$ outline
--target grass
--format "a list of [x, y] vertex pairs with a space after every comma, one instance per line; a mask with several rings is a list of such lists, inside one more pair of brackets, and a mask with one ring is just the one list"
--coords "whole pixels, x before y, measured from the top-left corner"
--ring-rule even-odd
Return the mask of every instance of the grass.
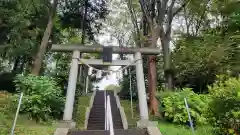
[[137, 121], [139, 120], [139, 116], [136, 110], [137, 110], [136, 107], [136, 103], [133, 103], [133, 116], [132, 118], [131, 106], [130, 101], [126, 100], [122, 100], [120, 101], [122, 108], [123, 106], [126, 115], [129, 127], [136, 127], [137, 125]]
[[[53, 134], [55, 130], [55, 128], [48, 126], [44, 125], [46, 126], [42, 125], [35, 126], [27, 125], [20, 125], [18, 124], [15, 129], [14, 135], [53, 135]], [[11, 130], [11, 128], [1, 127], [0, 130], [0, 134], [3, 135], [9, 135]]]
[[[34, 120], [29, 120], [27, 115], [19, 115], [17, 122], [17, 123], [14, 134], [17, 135], [51, 135], [54, 133], [55, 129], [53, 125], [53, 123], [44, 124], [36, 123], [36, 121]], [[10, 133], [13, 122], [13, 121], [15, 114], [14, 112], [12, 113], [11, 114], [7, 107], [9, 98], [7, 97], [10, 95], [5, 92], [0, 92], [0, 131], [0, 135], [9, 135]]]
[[79, 129], [84, 129], [85, 118], [86, 108], [89, 107], [89, 104], [91, 96], [89, 95], [85, 96], [83, 96], [79, 97], [78, 102], [76, 113], [75, 118], [74, 118], [76, 122], [76, 128]]
[[[163, 135], [193, 135], [192, 130], [188, 127], [181, 125], [176, 125], [172, 123], [164, 122], [159, 122], [158, 126], [160, 130]], [[195, 131], [195, 135], [212, 135], [212, 131], [211, 127], [207, 126], [201, 126], [203, 127], [198, 127]]]
[[[51, 122], [47, 123], [36, 123], [36, 121], [34, 120], [29, 120], [27, 115], [19, 115], [17, 122], [17, 126], [16, 126], [14, 134], [17, 135], [53, 135], [54, 132], [56, 128], [54, 125], [56, 123]], [[8, 112], [10, 112], [7, 107], [8, 106], [9, 94], [5, 92], [0, 92], [0, 135], [8, 135], [10, 134], [11, 128], [13, 121], [15, 113], [16, 112], [10, 113]], [[85, 118], [86, 107], [88, 107], [91, 96], [81, 96], [78, 101], [78, 103], [76, 115], [75, 117], [78, 129], [82, 129], [84, 128]]]
[[[29, 120], [27, 116], [25, 115], [19, 115], [17, 122], [17, 123], [14, 134], [17, 135], [51, 135], [54, 133], [55, 129], [53, 125], [53, 123], [44, 124], [40, 123], [36, 123], [36, 121], [34, 120]], [[0, 135], [9, 135], [10, 133], [13, 122], [14, 117], [13, 116], [15, 115], [10, 116], [4, 115], [2, 112], [0, 119]]]
[[[27, 116], [25, 115], [20, 115], [18, 119], [17, 124], [15, 131], [15, 135], [51, 135], [55, 132], [55, 128], [52, 123], [44, 124], [37, 123], [33, 120], [28, 120]], [[163, 135], [192, 135], [192, 133], [191, 129], [185, 126], [181, 125], [176, 125], [176, 124], [159, 121], [159, 125], [158, 126], [160, 130]], [[79, 98], [77, 111], [76, 116], [77, 128], [79, 129], [83, 129], [84, 127], [85, 117], [86, 107], [88, 107], [91, 96], [83, 96]], [[139, 119], [139, 116], [136, 110], [136, 103], [133, 103], [134, 109], [134, 116], [132, 119], [131, 112], [130, 102], [127, 100], [121, 100], [121, 104], [125, 111], [129, 126], [130, 127], [136, 127], [136, 124]], [[9, 135], [11, 128], [14, 114], [11, 115], [13, 116], [7, 116], [3, 114], [5, 113], [0, 113], [0, 135]], [[196, 130], [196, 135], [212, 135], [211, 132], [211, 128], [207, 126], [203, 126], [205, 127], [198, 127]], [[0, 96], [1, 101], [0, 106], [0, 108], [5, 105], [2, 105], [8, 103], [3, 100], [3, 94], [0, 93], [1, 97]]]
[[[177, 125], [172, 123], [160, 121], [158, 119], [158, 126], [162, 134], [163, 135], [193, 135], [192, 131], [189, 127], [181, 125]], [[123, 107], [128, 121], [129, 127], [136, 127], [136, 124], [139, 119], [139, 115], [137, 111], [136, 110], [136, 103], [133, 103], [134, 109], [134, 117], [132, 118], [131, 114], [131, 110], [130, 101], [126, 100], [121, 100], [121, 106]], [[201, 127], [197, 127], [197, 129], [195, 131], [195, 135], [212, 135], [212, 131], [211, 127], [207, 126], [203, 126]], [[154, 119], [155, 122], [157, 120], [153, 117], [150, 117], [150, 119]]]

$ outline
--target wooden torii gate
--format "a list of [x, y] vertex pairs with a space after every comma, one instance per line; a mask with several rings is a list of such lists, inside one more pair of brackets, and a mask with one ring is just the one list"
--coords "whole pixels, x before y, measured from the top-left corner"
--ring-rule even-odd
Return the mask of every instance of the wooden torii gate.
[[[70, 70], [69, 75], [67, 93], [65, 106], [63, 120], [66, 121], [72, 121], [72, 118], [74, 102], [76, 86], [78, 74], [78, 69], [79, 63], [80, 65], [79, 59], [85, 63], [90, 65], [107, 65], [105, 64], [103, 63], [102, 59], [81, 59], [80, 57], [80, 53], [102, 53], [103, 51], [103, 46], [89, 45], [63, 45], [53, 44], [51, 50], [55, 52], [73, 52]], [[136, 72], [137, 84], [140, 113], [140, 119], [139, 123], [143, 126], [147, 126], [149, 122], [148, 108], [147, 104], [147, 100], [145, 84], [143, 68], [142, 59], [142, 54], [149, 55], [157, 55], [161, 52], [159, 48], [132, 48], [120, 47], [112, 46], [112, 52], [115, 53], [134, 54], [134, 59], [135, 63], [132, 62], [134, 61], [124, 60], [113, 60], [110, 64], [106, 64], [109, 66], [117, 66], [128, 65], [133, 64], [136, 68]]]

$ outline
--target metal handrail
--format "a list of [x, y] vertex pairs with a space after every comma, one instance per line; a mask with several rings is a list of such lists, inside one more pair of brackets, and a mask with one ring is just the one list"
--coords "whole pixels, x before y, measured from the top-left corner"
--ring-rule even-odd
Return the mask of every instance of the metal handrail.
[[108, 95], [106, 99], [105, 97], [105, 130], [106, 130], [110, 131], [110, 135], [114, 135], [113, 123], [112, 114], [110, 100], [110, 96]]
[[106, 89], [104, 92], [104, 100], [105, 114], [105, 130], [107, 130], [107, 104], [106, 93]]

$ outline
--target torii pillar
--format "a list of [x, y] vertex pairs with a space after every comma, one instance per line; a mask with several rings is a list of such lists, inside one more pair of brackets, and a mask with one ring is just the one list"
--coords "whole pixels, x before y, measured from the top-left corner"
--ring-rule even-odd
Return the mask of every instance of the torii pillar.
[[79, 63], [78, 59], [80, 56], [80, 51], [74, 50], [76, 51], [73, 51], [71, 66], [69, 74], [68, 85], [66, 99], [64, 111], [63, 120], [66, 121], [72, 121], [72, 117], [74, 104], [75, 96], [76, 87], [78, 74], [78, 69]]
[[138, 93], [138, 97], [140, 112], [140, 121], [148, 121], [149, 117], [148, 112], [147, 100], [145, 84], [143, 68], [142, 59], [142, 57], [140, 52], [136, 52], [135, 54], [136, 68], [136, 75], [137, 83]]

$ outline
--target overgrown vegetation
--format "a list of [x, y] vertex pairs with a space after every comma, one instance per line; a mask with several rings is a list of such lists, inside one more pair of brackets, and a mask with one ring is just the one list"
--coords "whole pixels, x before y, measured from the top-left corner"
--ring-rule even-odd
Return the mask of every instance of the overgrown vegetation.
[[[36, 123], [36, 121], [34, 120], [29, 120], [27, 114], [20, 114], [18, 117], [17, 125], [16, 126], [15, 133], [13, 134], [19, 135], [23, 135], [21, 134], [28, 135], [40, 135], [44, 134], [47, 135], [51, 135], [53, 134], [55, 130], [54, 123], [53, 121], [48, 121], [48, 123]], [[10, 133], [12, 126], [15, 113], [16, 110], [12, 108], [11, 104], [8, 103], [12, 101], [8, 99], [10, 99], [12, 95], [10, 93], [4, 92], [0, 92], [0, 134], [2, 135], [6, 135], [10, 134]], [[4, 109], [3, 107], [4, 105]]]
[[186, 89], [180, 90], [179, 90], [176, 92], [160, 93], [160, 95], [164, 95], [166, 97], [161, 97], [161, 99], [160, 99], [164, 109], [164, 118], [175, 123], [187, 125], [189, 120], [188, 117], [184, 100], [184, 98], [186, 98], [189, 106], [191, 108], [190, 113], [191, 113], [194, 124], [206, 124], [207, 122], [206, 116], [204, 116], [204, 114], [206, 111], [208, 105], [209, 99], [207, 96], [208, 95], [199, 94], [195, 94], [191, 89], [187, 88]]
[[220, 134], [239, 134], [240, 132], [240, 79], [238, 78], [229, 78], [225, 80], [224, 81], [222, 77], [221, 79], [214, 83], [213, 86], [209, 87], [209, 89], [211, 100], [208, 110], [208, 116], [210, 121], [219, 133]]
[[[32, 119], [32, 118], [36, 120], [37, 121], [45, 121], [56, 118], [60, 118], [63, 111], [64, 103], [64, 99], [62, 96], [62, 92], [60, 88], [57, 85], [53, 78], [45, 76], [38, 76], [28, 75], [26, 76], [18, 75], [15, 81], [16, 84], [16, 88], [19, 93], [23, 91], [24, 95], [22, 102], [22, 105], [20, 111], [21, 113], [25, 113], [29, 114], [29, 118]], [[15, 104], [17, 105], [17, 102], [19, 98], [18, 94], [13, 97], [13, 99]]]
[[[158, 120], [158, 126], [160, 130], [163, 135], [192, 135], [192, 131], [189, 126], [178, 124], [180, 123], [176, 123], [174, 124], [168, 121], [168, 122], [154, 118], [151, 115], [151, 119], [154, 121]], [[134, 116], [132, 119], [131, 110], [130, 101], [126, 100], [121, 100], [121, 104], [123, 107], [124, 108], [127, 119], [128, 120], [129, 128], [135, 128], [136, 126], [136, 124], [139, 119], [139, 114], [137, 111], [136, 107], [136, 103], [135, 102], [133, 103], [134, 107]], [[195, 130], [196, 135], [214, 135], [214, 132], [212, 127], [207, 125], [198, 125]]]
[[162, 103], [164, 118], [169, 121], [180, 124], [188, 125], [189, 121], [186, 109], [184, 102], [184, 98], [187, 98], [187, 101], [190, 108], [190, 113], [194, 123], [196, 127], [206, 124], [212, 125], [214, 128], [214, 133], [224, 135], [235, 135], [239, 133], [240, 117], [240, 102], [239, 98], [240, 90], [240, 79], [223, 76], [219, 76], [217, 80], [213, 85], [209, 86], [209, 94], [198, 94], [194, 93], [191, 89], [186, 89], [175, 91], [177, 92], [160, 93], [160, 102]]

